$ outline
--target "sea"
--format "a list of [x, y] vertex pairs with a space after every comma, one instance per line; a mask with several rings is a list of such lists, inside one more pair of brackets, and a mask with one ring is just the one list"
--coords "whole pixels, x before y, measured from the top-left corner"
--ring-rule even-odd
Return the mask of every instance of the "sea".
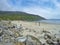
[[50, 23], [53, 24], [60, 24], [60, 19], [47, 19], [45, 20], [39, 20], [38, 22]]

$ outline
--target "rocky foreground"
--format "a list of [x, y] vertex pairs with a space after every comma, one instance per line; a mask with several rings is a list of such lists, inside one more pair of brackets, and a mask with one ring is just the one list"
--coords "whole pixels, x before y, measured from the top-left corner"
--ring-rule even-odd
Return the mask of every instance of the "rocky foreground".
[[[20, 45], [60, 45], [60, 25], [54, 24], [50, 24], [37, 22], [33, 22], [21, 21], [1, 21], [0, 24], [0, 31], [1, 29], [0, 34], [0, 38], [1, 36], [0, 41], [0, 45], [2, 45], [6, 44], [7, 45], [7, 43], [11, 45], [13, 45], [14, 44], [15, 45], [19, 45], [16, 43], [20, 43], [18, 44], [22, 43], [24, 43]], [[11, 44], [11, 43], [12, 43], [13, 44]]]

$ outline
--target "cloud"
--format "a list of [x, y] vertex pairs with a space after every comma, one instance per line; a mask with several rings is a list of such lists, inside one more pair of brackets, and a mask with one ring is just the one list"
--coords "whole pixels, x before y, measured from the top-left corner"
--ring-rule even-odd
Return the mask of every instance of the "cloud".
[[56, 19], [60, 19], [60, 0], [0, 0], [0, 11], [20, 11], [27, 12], [27, 13], [39, 15], [48, 19], [52, 19], [50, 18]]
[[8, 7], [10, 8], [8, 4], [7, 3], [6, 4], [7, 0], [2, 1], [4, 0], [0, 0], [0, 10], [5, 10], [6, 9], [7, 11]]
[[26, 8], [22, 11], [24, 11], [28, 13], [39, 15], [46, 18], [50, 18], [50, 15], [52, 11], [47, 9], [45, 9], [38, 7], [29, 7], [31, 8]]
[[19, 6], [19, 8], [16, 6], [11, 5], [11, 3], [9, 3], [9, 0], [0, 0], [0, 11], [21, 11], [22, 10], [22, 6], [21, 9]]

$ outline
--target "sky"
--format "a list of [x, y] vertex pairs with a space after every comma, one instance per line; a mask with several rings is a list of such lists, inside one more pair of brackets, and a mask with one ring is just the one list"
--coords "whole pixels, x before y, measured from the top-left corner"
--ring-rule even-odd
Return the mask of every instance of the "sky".
[[32, 14], [38, 15], [43, 17], [47, 19], [60, 19], [60, 0], [0, 0], [0, 11], [20, 11]]

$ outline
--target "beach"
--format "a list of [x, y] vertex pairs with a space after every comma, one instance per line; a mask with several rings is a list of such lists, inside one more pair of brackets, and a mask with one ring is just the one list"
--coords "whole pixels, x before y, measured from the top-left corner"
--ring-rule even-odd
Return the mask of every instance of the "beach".
[[[22, 25], [22, 26], [24, 30], [22, 34], [25, 35], [29, 35], [27, 34], [32, 35], [33, 35], [37, 37], [40, 36], [40, 32], [41, 34], [43, 30], [51, 32], [53, 34], [60, 34], [60, 25], [56, 24], [43, 23], [36, 22], [32, 22], [22, 21], [13, 21], [11, 22], [18, 25]], [[29, 31], [30, 31], [30, 32], [29, 33]], [[35, 32], [34, 33], [34, 31], [35, 31]]]
[[[27, 45], [31, 44], [30, 42], [32, 42], [33, 45], [35, 45], [36, 42], [39, 42], [40, 44], [36, 44], [39, 45], [42, 44], [42, 45], [45, 44], [45, 45], [48, 45], [48, 43], [46, 41], [49, 41], [50, 42], [50, 41], [55, 44], [57, 42], [57, 40], [60, 40], [60, 25], [59, 24], [51, 24], [51, 23], [37, 22], [37, 21], [32, 22], [32, 21], [2, 21], [0, 22], [1, 25], [0, 26], [1, 26], [1, 28], [3, 28], [1, 29], [2, 32], [2, 29], [5, 29], [3, 30], [4, 33], [2, 34], [1, 39], [2, 39], [2, 41], [1, 42], [5, 43], [7, 45], [7, 43], [10, 44], [10, 43], [13, 43], [11, 45], [13, 44], [16, 45], [16, 43], [13, 42], [16, 42], [15, 39], [17, 40], [17, 39], [20, 41], [22, 41], [24, 39], [25, 41], [28, 40], [27, 42]], [[6, 41], [3, 40], [5, 37], [3, 35], [5, 35], [8, 39], [5, 39]], [[21, 38], [20, 40], [18, 38]], [[27, 39], [25, 40], [25, 38]], [[0, 45], [2, 45], [2, 43]], [[28, 35], [28, 38], [27, 38]], [[31, 36], [31, 39], [30, 39]], [[2, 37], [4, 37], [2, 38]], [[28, 42], [29, 41], [29, 43]], [[6, 42], [8, 42], [6, 43]], [[6, 35], [7, 35], [7, 36]], [[4, 42], [3, 41], [4, 41]], [[18, 42], [19, 43], [19, 42]], [[33, 43], [34, 43], [34, 44]], [[50, 44], [50, 43], [49, 43]]]
[[[45, 38], [44, 40], [44, 36], [45, 34], [49, 34], [47, 35], [51, 36], [52, 39], [51, 40], [58, 40], [56, 39], [60, 40], [60, 25], [56, 24], [45, 23], [37, 22], [33, 22], [21, 21], [13, 21], [11, 22], [15, 24], [20, 25], [21, 24], [23, 28], [23, 30], [24, 31], [20, 32], [23, 36], [30, 35], [34, 36], [35, 37], [40, 40], [40, 41], [43, 45], [45, 43], [47, 45], [46, 42]], [[44, 31], [47, 33], [44, 34], [43, 30]], [[14, 23], [14, 22], [15, 22], [16, 23]], [[47, 39], [48, 39], [48, 38], [47, 37]], [[55, 42], [56, 41], [54, 41], [54, 42]]]

